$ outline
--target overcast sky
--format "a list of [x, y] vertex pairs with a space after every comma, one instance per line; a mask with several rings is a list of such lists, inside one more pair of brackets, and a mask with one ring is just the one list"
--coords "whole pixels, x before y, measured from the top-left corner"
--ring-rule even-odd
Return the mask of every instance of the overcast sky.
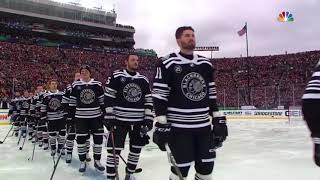
[[[239, 37], [236, 32], [241, 29], [247, 21], [248, 25], [249, 55], [264, 55], [296, 52], [320, 49], [320, 25], [319, 21], [320, 13], [320, 0], [90, 0], [73, 0], [79, 2], [88, 7], [101, 6], [108, 10], [112, 9], [114, 4], [118, 16], [117, 23], [135, 26], [136, 31], [135, 36], [136, 43], [135, 48], [155, 49], [159, 56], [163, 56], [174, 51], [178, 51], [174, 36], [176, 28], [183, 25], [189, 25], [193, 26], [196, 32], [196, 36], [197, 46], [220, 46], [220, 51], [214, 53], [214, 57], [235, 57], [246, 54], [245, 36]], [[293, 14], [295, 21], [291, 23], [281, 23], [277, 21], [278, 14], [283, 11], [288, 11]], [[67, 0], [64, 2], [69, 2], [72, 0]]]

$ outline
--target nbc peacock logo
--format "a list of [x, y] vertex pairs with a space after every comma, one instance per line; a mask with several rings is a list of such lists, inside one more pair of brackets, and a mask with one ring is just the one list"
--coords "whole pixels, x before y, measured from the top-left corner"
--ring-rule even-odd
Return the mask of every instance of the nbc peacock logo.
[[287, 11], [283, 11], [283, 12], [279, 14], [278, 18], [277, 18], [279, 22], [293, 22], [294, 20], [293, 15]]

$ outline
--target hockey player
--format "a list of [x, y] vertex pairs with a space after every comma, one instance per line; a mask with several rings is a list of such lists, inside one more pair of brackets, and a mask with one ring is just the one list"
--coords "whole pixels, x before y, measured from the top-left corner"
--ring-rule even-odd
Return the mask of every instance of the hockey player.
[[[58, 83], [56, 80], [50, 80], [49, 83], [49, 88], [48, 92], [44, 94], [41, 104], [41, 119], [47, 121], [48, 130], [49, 134], [49, 139], [51, 151], [51, 156], [55, 156], [56, 152], [61, 154], [61, 156], [65, 154], [63, 146], [65, 141], [66, 130], [66, 126], [65, 122], [63, 109], [61, 104], [63, 93], [57, 89]], [[56, 142], [58, 142], [58, 150], [57, 147]]]
[[31, 99], [31, 97], [29, 97], [29, 91], [27, 90], [25, 90], [23, 94], [23, 97], [20, 99], [18, 107], [20, 111], [20, 119], [19, 117], [20, 125], [20, 136], [23, 136], [21, 137], [26, 138], [27, 134], [27, 124], [29, 116], [29, 111]]
[[13, 130], [16, 137], [18, 136], [19, 130], [19, 115], [20, 111], [19, 113], [18, 109], [20, 97], [20, 93], [16, 91], [14, 99], [11, 100], [9, 110], [9, 116], [11, 116], [12, 124], [14, 126]]
[[30, 99], [29, 102], [30, 106], [29, 108], [27, 122], [28, 127], [28, 131], [29, 139], [27, 140], [32, 140], [34, 138], [35, 126], [35, 107], [33, 106], [34, 98], [34, 94], [35, 93], [31, 92], [29, 94]]
[[[118, 162], [118, 155], [115, 160], [112, 149], [116, 148], [116, 154], [119, 155], [124, 148], [125, 140], [128, 133], [130, 140], [130, 151], [128, 157], [128, 161], [126, 169], [126, 180], [129, 180], [135, 170], [138, 163], [141, 150], [145, 145], [149, 143], [149, 137], [146, 133], [152, 129], [153, 125], [153, 120], [152, 109], [153, 109], [151, 93], [148, 79], [137, 71], [138, 67], [138, 56], [134, 54], [129, 54], [125, 60], [126, 69], [115, 71], [108, 80], [106, 85], [105, 98], [106, 111], [105, 124], [107, 128], [114, 135], [109, 135], [107, 146], [108, 153], [107, 160], [107, 175], [108, 179], [115, 179], [115, 166], [114, 162]], [[114, 141], [115, 147], [113, 147], [112, 141]]]
[[36, 139], [39, 143], [39, 147], [42, 147], [43, 143], [43, 130], [46, 126], [46, 124], [42, 124], [41, 118], [40, 105], [40, 98], [44, 92], [44, 89], [42, 85], [38, 85], [36, 88], [35, 95], [33, 98], [32, 107], [34, 115], [36, 131], [35, 137]]
[[75, 81], [72, 85], [72, 87], [69, 104], [72, 114], [72, 118], [75, 118], [75, 122], [77, 141], [79, 158], [81, 162], [79, 172], [85, 172], [87, 167], [86, 160], [87, 148], [86, 141], [88, 138], [88, 133], [93, 134], [93, 139], [94, 143], [93, 147], [94, 167], [100, 171], [104, 171], [106, 169], [100, 163], [104, 130], [102, 125], [104, 106], [104, 94], [101, 82], [95, 80], [91, 78], [91, 72], [89, 66], [82, 66], [80, 69], [81, 77], [81, 81]]
[[320, 113], [319, 109], [320, 105], [320, 61], [319, 61], [313, 74], [305, 90], [304, 94], [302, 98], [302, 108], [304, 119], [306, 122], [308, 126], [311, 133], [311, 137], [313, 141], [314, 145], [314, 152], [313, 156], [315, 164], [320, 167], [320, 120], [319, 122], [320, 117]]
[[[216, 99], [216, 89], [213, 75], [214, 71], [211, 62], [207, 59], [194, 53], [195, 45], [195, 37], [193, 27], [179, 27], [175, 34], [177, 43], [180, 48], [180, 52], [171, 54], [162, 59], [157, 67], [155, 78], [153, 85], [153, 99], [156, 118], [155, 130], [153, 136], [153, 140], [159, 147], [162, 151], [166, 151], [166, 144], [168, 144], [173, 156], [182, 175], [186, 180], [191, 163], [195, 161], [195, 168], [196, 172], [195, 177], [196, 180], [212, 180], [212, 173], [214, 165], [215, 151], [215, 146], [222, 143], [228, 135], [226, 123], [226, 119], [218, 110]], [[171, 171], [170, 180], [179, 180], [178, 173], [171, 166]], [[210, 122], [211, 116], [213, 120]]]
[[[42, 92], [41, 90], [40, 94], [39, 92], [39, 97], [36, 103], [36, 113], [40, 114], [40, 120], [38, 124], [39, 143], [39, 147], [42, 147], [43, 145], [43, 150], [48, 150], [49, 148], [49, 136], [47, 126], [47, 122], [45, 118], [46, 117], [41, 117], [41, 104], [45, 93], [47, 93], [47, 92], [44, 87]], [[49, 89], [47, 83], [46, 88], [47, 89]]]
[[[74, 117], [73, 119], [72, 114], [70, 111], [69, 106], [70, 96], [72, 88], [72, 84], [68, 84], [65, 90], [65, 94], [62, 101], [63, 108], [65, 112], [67, 127], [68, 135], [67, 133], [66, 144], [66, 150], [67, 152], [66, 163], [71, 163], [72, 159], [72, 155], [74, 144], [74, 142], [76, 134], [75, 130]], [[91, 161], [91, 159], [89, 155], [90, 143], [90, 135], [88, 135], [87, 138], [88, 138], [86, 141], [87, 150], [86, 159], [87, 162]], [[80, 73], [78, 72], [76, 72], [74, 77], [74, 81], [79, 81], [81, 77]]]

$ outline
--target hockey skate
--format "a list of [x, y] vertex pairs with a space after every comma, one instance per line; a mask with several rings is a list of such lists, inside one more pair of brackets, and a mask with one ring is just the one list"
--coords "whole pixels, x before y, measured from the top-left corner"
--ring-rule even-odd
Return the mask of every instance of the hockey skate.
[[123, 180], [138, 180], [131, 174], [126, 174], [125, 179]]
[[87, 167], [86, 161], [81, 161], [80, 164], [79, 172], [81, 172], [82, 173], [86, 171], [86, 167]]
[[48, 143], [44, 143], [44, 148], [42, 149], [47, 150], [48, 150], [49, 146], [49, 144]]
[[72, 154], [67, 154], [66, 159], [66, 163], [69, 164], [72, 162]]
[[94, 166], [97, 170], [102, 171], [106, 170], [104, 169], [106, 168], [102, 166], [100, 160], [94, 160]]

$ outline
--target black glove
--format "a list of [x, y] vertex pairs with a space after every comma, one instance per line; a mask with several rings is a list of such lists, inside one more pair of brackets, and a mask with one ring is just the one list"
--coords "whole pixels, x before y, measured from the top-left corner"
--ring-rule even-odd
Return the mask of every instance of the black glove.
[[213, 117], [212, 121], [213, 127], [213, 132], [215, 139], [215, 143], [216, 147], [221, 147], [223, 142], [225, 141], [228, 135], [228, 129], [226, 124], [226, 120], [227, 121], [225, 116], [220, 116], [218, 117]]
[[151, 131], [153, 127], [153, 121], [148, 119], [145, 119], [141, 127], [141, 128], [140, 132], [141, 136], [145, 134], [147, 134], [147, 132]]
[[116, 126], [117, 122], [117, 120], [113, 119], [103, 119], [103, 121], [102, 121], [104, 126], [106, 127], [108, 131], [111, 131]]
[[74, 126], [75, 122], [73, 118], [67, 118], [66, 121], [67, 127], [69, 127]]
[[162, 151], [166, 151], [165, 146], [165, 144], [169, 142], [171, 128], [171, 124], [169, 123], [163, 124], [156, 122], [155, 126], [155, 130], [153, 134], [153, 142], [158, 145], [159, 149]]

